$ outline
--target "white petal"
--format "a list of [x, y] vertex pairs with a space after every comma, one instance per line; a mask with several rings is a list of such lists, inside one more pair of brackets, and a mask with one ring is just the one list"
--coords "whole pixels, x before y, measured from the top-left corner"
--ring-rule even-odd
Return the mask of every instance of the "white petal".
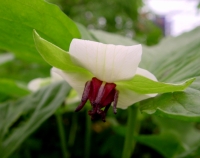
[[92, 77], [91, 76], [83, 75], [79, 74], [81, 73], [68, 73], [59, 69], [58, 69], [54, 67], [52, 70], [54, 72], [60, 75], [63, 79], [67, 81], [67, 83], [77, 91], [79, 97], [81, 98], [85, 85], [86, 82], [92, 79]]
[[119, 92], [119, 95], [117, 107], [118, 108], [126, 109], [129, 105], [130, 106], [135, 103], [146, 99], [149, 98], [156, 96], [154, 95], [150, 94], [152, 95], [147, 94], [145, 95], [139, 94], [127, 89], [124, 89], [123, 87], [119, 87], [121, 88], [118, 88]]
[[156, 77], [150, 72], [149, 71], [138, 67], [136, 71], [136, 74], [140, 75], [155, 81], [158, 81]]
[[63, 80], [63, 77], [62, 77], [58, 74], [53, 71], [53, 69], [52, 67], [50, 71], [51, 77], [51, 81], [53, 82], [57, 82]]
[[139, 63], [141, 59], [142, 52], [142, 48], [141, 45], [130, 46], [126, 46], [107, 44], [109, 45], [96, 42], [84, 40], [74, 39], [73, 40], [70, 45], [70, 49], [69, 52], [72, 57], [73, 62], [78, 65], [83, 67], [90, 71], [94, 76], [103, 81], [110, 82], [112, 82], [129, 79], [133, 77], [135, 73]]
[[50, 78], [38, 78], [31, 80], [28, 84], [28, 89], [32, 91], [33, 92], [37, 91], [38, 90], [42, 87], [50, 84], [51, 80], [50, 82]]
[[[149, 98], [156, 96], [158, 94], [139, 94], [132, 91], [121, 86], [117, 86], [117, 88], [119, 91], [119, 97], [117, 107], [120, 108], [125, 109], [129, 106], [135, 103], [146, 99]], [[148, 71], [144, 69], [138, 68], [136, 72], [136, 74], [146, 77], [152, 80], [157, 81], [156, 77], [151, 73]]]
[[32, 80], [28, 83], [28, 89], [34, 92], [38, 90], [38, 88], [39, 90], [41, 86], [40, 86], [42, 82], [43, 79], [41, 78], [37, 78]]

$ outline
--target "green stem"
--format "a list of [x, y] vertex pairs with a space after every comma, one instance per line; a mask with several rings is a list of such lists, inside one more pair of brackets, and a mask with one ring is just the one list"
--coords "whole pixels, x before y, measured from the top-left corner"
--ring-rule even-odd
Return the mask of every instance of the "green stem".
[[90, 146], [91, 142], [90, 144], [91, 140], [91, 120], [89, 116], [88, 115], [88, 110], [86, 110], [86, 123], [85, 138], [85, 151], [84, 156], [85, 158], [89, 158], [90, 156]]
[[135, 105], [133, 105], [128, 108], [128, 116], [127, 127], [126, 132], [124, 145], [123, 149], [122, 158], [130, 158], [135, 146], [136, 142], [133, 137], [137, 130], [137, 119], [138, 107]]
[[77, 119], [77, 113], [74, 113], [72, 117], [72, 123], [69, 134], [69, 139], [68, 144], [71, 148], [73, 146], [75, 141], [77, 129], [78, 128]]
[[58, 126], [59, 135], [60, 139], [62, 152], [63, 156], [63, 158], [69, 158], [69, 153], [67, 149], [66, 139], [65, 134], [64, 128], [62, 120], [62, 114], [59, 112], [58, 112], [55, 114]]

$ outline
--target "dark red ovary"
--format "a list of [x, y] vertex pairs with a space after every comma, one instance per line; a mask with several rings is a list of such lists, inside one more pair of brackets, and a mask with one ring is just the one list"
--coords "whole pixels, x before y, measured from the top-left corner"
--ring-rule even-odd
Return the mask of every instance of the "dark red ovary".
[[88, 111], [88, 113], [91, 117], [91, 119], [94, 119], [100, 116], [101, 117], [103, 121], [105, 121], [105, 117], [108, 110], [112, 102], [113, 102], [113, 108], [115, 115], [117, 111], [116, 107], [117, 105], [118, 95], [118, 91], [115, 89], [116, 85], [117, 84], [111, 83], [105, 83], [100, 80], [99, 80], [96, 78], [92, 78], [92, 80], [87, 82], [83, 93], [81, 102], [75, 111], [80, 111], [83, 107], [87, 101], [89, 99], [92, 106], [92, 110]]

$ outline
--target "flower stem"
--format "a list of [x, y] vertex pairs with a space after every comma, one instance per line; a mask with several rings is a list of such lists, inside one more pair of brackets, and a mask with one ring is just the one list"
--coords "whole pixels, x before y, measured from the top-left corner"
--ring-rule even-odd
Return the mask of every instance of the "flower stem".
[[68, 146], [71, 147], [74, 145], [75, 140], [78, 126], [77, 121], [77, 113], [74, 113], [72, 117], [72, 124], [70, 129], [69, 136]]
[[88, 115], [88, 110], [86, 110], [86, 123], [85, 138], [85, 151], [84, 156], [85, 158], [89, 158], [90, 156], [90, 151], [91, 137], [91, 120], [89, 116]]
[[61, 146], [63, 158], [68, 158], [70, 157], [69, 155], [69, 151], [68, 153], [67, 147], [65, 133], [63, 124], [62, 119], [62, 114], [58, 111], [59, 112], [55, 112], [57, 113], [55, 114], [58, 126], [59, 135], [60, 139]]
[[138, 108], [136, 105], [133, 105], [128, 108], [128, 114], [127, 127], [126, 132], [124, 145], [123, 149], [122, 158], [130, 158], [135, 146], [136, 142], [133, 137], [137, 130], [137, 125], [136, 127], [137, 122], [137, 118]]

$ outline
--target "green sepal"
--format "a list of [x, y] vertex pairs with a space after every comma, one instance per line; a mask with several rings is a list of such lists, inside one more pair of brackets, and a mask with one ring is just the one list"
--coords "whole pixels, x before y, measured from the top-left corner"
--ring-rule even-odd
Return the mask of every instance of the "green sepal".
[[169, 92], [182, 91], [186, 89], [195, 79], [196, 78], [189, 79], [186, 81], [182, 83], [178, 84], [166, 83], [162, 82], [154, 81], [150, 79], [140, 75], [135, 75], [131, 80], [121, 81], [116, 82], [117, 85], [119, 86], [123, 86], [123, 87], [133, 91], [140, 94], [144, 94], [161, 93], [165, 93]]
[[35, 40], [35, 45], [39, 53], [43, 58], [46, 62], [52, 66], [65, 71], [65, 72], [72, 73], [80, 73], [83, 75], [90, 75], [92, 76], [90, 72], [89, 71], [74, 64], [71, 59], [72, 58], [69, 53], [63, 50], [55, 45], [40, 37], [38, 33], [34, 30], [33, 32], [34, 42]]

